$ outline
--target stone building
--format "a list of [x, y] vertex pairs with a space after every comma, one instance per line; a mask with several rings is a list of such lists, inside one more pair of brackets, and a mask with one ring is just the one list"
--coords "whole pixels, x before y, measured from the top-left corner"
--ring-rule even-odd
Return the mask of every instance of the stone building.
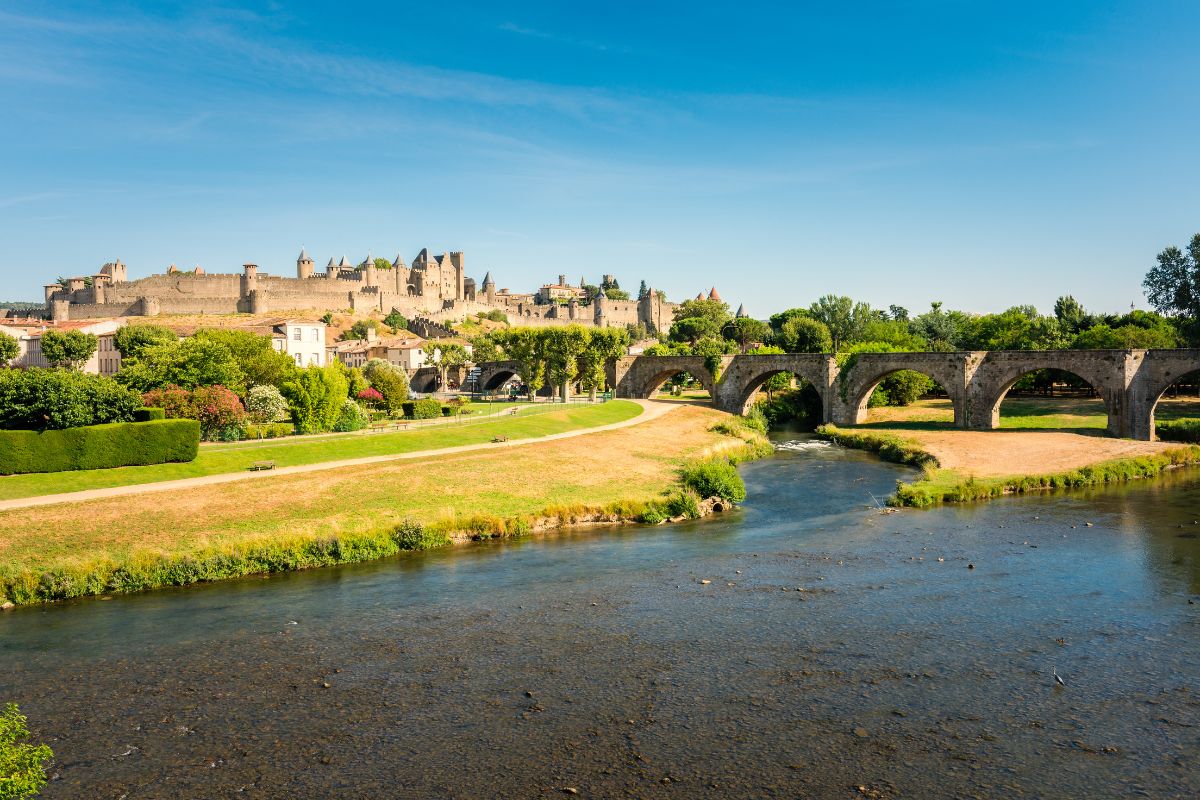
[[12, 367], [48, 367], [49, 363], [42, 354], [41, 335], [50, 330], [64, 331], [73, 330], [97, 336], [97, 350], [88, 361], [80, 366], [81, 372], [111, 376], [120, 369], [122, 361], [121, 354], [115, 346], [115, 332], [127, 322], [122, 319], [101, 319], [84, 321], [49, 323], [43, 320], [13, 319], [0, 322], [0, 331], [16, 339], [18, 343], [18, 356], [6, 365]]

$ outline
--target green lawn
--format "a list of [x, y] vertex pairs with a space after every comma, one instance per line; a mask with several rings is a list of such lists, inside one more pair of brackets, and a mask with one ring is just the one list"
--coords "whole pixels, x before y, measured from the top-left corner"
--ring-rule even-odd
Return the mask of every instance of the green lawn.
[[598, 405], [545, 406], [525, 411], [518, 415], [463, 422], [391, 433], [351, 434], [338, 436], [294, 437], [259, 442], [204, 446], [196, 460], [186, 463], [0, 477], [0, 500], [245, 471], [255, 461], [271, 460], [281, 467], [410, 452], [488, 442], [500, 435], [512, 440], [532, 439], [576, 429], [600, 426], [629, 419], [641, 413], [641, 407], [635, 403], [617, 400]]

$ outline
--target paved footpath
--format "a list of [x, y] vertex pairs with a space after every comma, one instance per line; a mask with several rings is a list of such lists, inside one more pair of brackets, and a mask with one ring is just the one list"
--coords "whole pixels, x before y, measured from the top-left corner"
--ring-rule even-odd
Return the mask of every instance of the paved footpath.
[[307, 464], [253, 472], [248, 471], [174, 480], [13, 499], [0, 501], [0, 511], [133, 495], [146, 493], [169, 491], [241, 481], [262, 479], [401, 460], [418, 459], [478, 451], [543, 443], [629, 427], [657, 419], [679, 407], [678, 403], [632, 400], [643, 407], [642, 413], [630, 419], [615, 423], [532, 438], [501, 442], [489, 442], [410, 452]]

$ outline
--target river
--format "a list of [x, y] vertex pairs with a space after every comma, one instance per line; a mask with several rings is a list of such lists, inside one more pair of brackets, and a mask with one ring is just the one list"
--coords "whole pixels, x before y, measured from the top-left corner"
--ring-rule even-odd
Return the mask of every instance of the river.
[[634, 527], [468, 547], [352, 566], [0, 614], [0, 700], [16, 700], [57, 756], [44, 798], [557, 797], [572, 788], [582, 797], [1198, 797], [1200, 790], [1200, 473], [1193, 471], [1121, 488], [1009, 499], [935, 510], [882, 513], [874, 504], [911, 472], [862, 454], [804, 441], [743, 469], [750, 495], [744, 508], [717, 518], [651, 529]]

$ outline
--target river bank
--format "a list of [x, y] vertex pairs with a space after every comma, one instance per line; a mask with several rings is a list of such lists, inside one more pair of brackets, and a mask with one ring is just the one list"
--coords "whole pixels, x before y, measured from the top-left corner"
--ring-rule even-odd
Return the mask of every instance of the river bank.
[[887, 501], [894, 506], [927, 507], [944, 503], [968, 502], [1044, 490], [1102, 485], [1156, 477], [1172, 469], [1200, 464], [1200, 446], [1106, 438], [1094, 433], [1037, 430], [1015, 431], [977, 431], [864, 428], [847, 429], [828, 424], [817, 428], [818, 437], [842, 446], [873, 452], [888, 461], [919, 467], [923, 472], [920, 481], [898, 483], [896, 491]]
[[45, 506], [34, 517], [18, 509], [0, 513], [0, 603], [22, 604], [134, 591], [368, 560], [470, 540], [515, 536], [596, 524], [624, 524], [696, 516], [715, 508], [709, 493], [685, 492], [679, 482], [681, 465], [716, 455], [735, 457], [761, 451], [762, 438], [728, 415], [708, 408], [671, 404], [653, 409], [642, 423], [504, 447], [269, 476], [236, 485], [199, 485], [167, 492], [109, 497]]

